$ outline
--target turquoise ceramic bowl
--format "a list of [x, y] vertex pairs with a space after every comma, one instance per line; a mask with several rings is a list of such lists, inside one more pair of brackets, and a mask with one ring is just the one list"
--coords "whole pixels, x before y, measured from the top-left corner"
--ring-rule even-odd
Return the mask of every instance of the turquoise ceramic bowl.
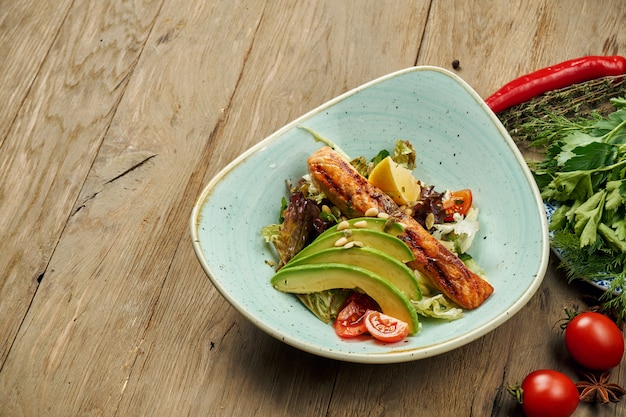
[[[236, 310], [269, 335], [297, 348], [324, 357], [363, 363], [390, 363], [417, 360], [446, 352], [473, 341], [501, 325], [527, 303], [542, 282], [549, 256], [549, 241], [544, 207], [533, 179], [519, 151], [502, 125], [477, 94], [455, 74], [436, 67], [412, 67], [380, 78], [339, 96], [280, 129], [234, 160], [210, 181], [198, 199], [191, 216], [191, 233], [196, 254], [212, 283]], [[351, 156], [372, 156], [382, 149], [392, 149], [396, 139], [410, 140], [417, 148], [418, 160], [415, 175], [424, 182], [435, 185], [438, 190], [468, 188], [474, 191], [474, 204], [480, 211], [481, 230], [469, 252], [486, 272], [496, 291], [478, 310], [467, 311], [462, 319], [450, 322], [424, 319], [421, 333], [396, 344], [384, 344], [371, 340], [348, 341], [338, 338], [331, 327], [315, 318], [294, 296], [276, 291], [269, 283], [275, 270], [266, 261], [276, 259], [276, 255], [260, 234], [261, 227], [277, 221], [281, 198], [285, 195], [285, 180], [297, 181], [306, 171], [306, 158], [320, 146], [300, 125], [307, 126], [336, 143]]]

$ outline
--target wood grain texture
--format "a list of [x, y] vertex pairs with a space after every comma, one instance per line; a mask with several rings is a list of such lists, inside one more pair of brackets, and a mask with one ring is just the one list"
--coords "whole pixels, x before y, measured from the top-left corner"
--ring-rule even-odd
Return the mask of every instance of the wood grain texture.
[[[47, 3], [0, 1], [0, 55], [12, 58], [0, 62], [0, 116], [0, 290], [0, 417], [47, 415], [166, 416], [180, 415], [233, 416], [522, 416], [505, 387], [538, 367], [557, 368], [576, 378], [555, 324], [565, 307], [584, 306], [588, 286], [568, 284], [554, 261], [539, 291], [522, 311], [493, 332], [457, 350], [433, 358], [405, 364], [377, 366], [342, 363], [300, 352], [264, 334], [235, 311], [210, 283], [196, 259], [189, 237], [189, 215], [202, 186], [232, 159], [286, 123], [339, 94], [387, 73], [419, 63], [450, 68], [454, 58], [462, 64], [457, 73], [484, 96], [523, 72], [583, 54], [626, 54], [626, 3], [619, 0], [595, 1], [467, 1], [459, 0], [315, 2], [265, 0], [59, 2], [53, 11]], [[576, 416], [621, 416], [623, 403], [602, 408], [581, 406]], [[615, 381], [626, 381], [624, 366], [614, 370]]]
[[[2, 39], [0, 45], [0, 82], [3, 87], [0, 96], [0, 152], [3, 156], [0, 160], [0, 172], [4, 178], [0, 187], [0, 205], [3, 215], [3, 224], [1, 228], [4, 238], [0, 246], [4, 254], [0, 262], [4, 272], [0, 280], [0, 317], [8, 318], [0, 321], [0, 370], [22, 319], [28, 308], [29, 301], [37, 285], [37, 278], [46, 266], [43, 262], [35, 266], [28, 279], [15, 271], [18, 265], [28, 261], [28, 252], [5, 249], [4, 245], [15, 246], [8, 228], [18, 218], [22, 216], [23, 207], [18, 204], [9, 209], [6, 204], [12, 193], [24, 194], [21, 167], [24, 161], [14, 161], [18, 147], [29, 144], [21, 142], [17, 144], [5, 143], [10, 130], [14, 127], [17, 116], [39, 70], [62, 23], [69, 4], [57, 3], [56, 8], [36, 7], [37, 2], [1, 2], [0, 7], [0, 28]], [[14, 178], [6, 173], [16, 165], [19, 170]]]
[[3, 185], [0, 191], [0, 225], [4, 238], [0, 244], [2, 277], [2, 299], [6, 300], [0, 306], [0, 316], [13, 318], [0, 323], [2, 349], [0, 356], [2, 362], [28, 308], [39, 281], [49, 271], [48, 263], [70, 216], [70, 211], [80, 190], [123, 94], [127, 78], [133, 70], [158, 9], [158, 4], [135, 8], [112, 4], [104, 5], [96, 2], [95, 7], [87, 3], [74, 5], [63, 18], [63, 25], [50, 48], [48, 54], [12, 122], [10, 133], [2, 144], [2, 155], [11, 155], [2, 159], [0, 169]]
[[[67, 338], [75, 335], [72, 325], [75, 312], [63, 305], [74, 297], [74, 303], [85, 301], [56, 280], [55, 272], [63, 271], [60, 280], [71, 284], [80, 273], [82, 265], [74, 263], [85, 256], [83, 249], [99, 236], [92, 234], [71, 247], [71, 252], [58, 269], [50, 261], [55, 250], [71, 240], [60, 240], [71, 216], [71, 211], [123, 94], [128, 76], [133, 70], [160, 4], [131, 6], [95, 2], [74, 4], [63, 19], [63, 24], [24, 101], [2, 146], [2, 157], [0, 173], [3, 182], [0, 192], [0, 229], [2, 233], [0, 268], [3, 272], [0, 310], [3, 363], [9, 347], [27, 357], [14, 357], [3, 365], [2, 382], [4, 395], [13, 392], [24, 371], [43, 381], [42, 375], [51, 372], [57, 377]], [[50, 397], [41, 393], [27, 403], [39, 414], [59, 397], [55, 393]], [[42, 280], [53, 294], [41, 292], [38, 301], [32, 300], [39, 281], [47, 274], [49, 279]], [[32, 331], [23, 333], [13, 342], [20, 325]], [[35, 338], [24, 347], [19, 347], [23, 336]], [[36, 355], [47, 356], [45, 366], [36, 360]], [[42, 337], [44, 328], [53, 333]], [[36, 308], [51, 309], [42, 314]], [[9, 401], [3, 400], [3, 407], [9, 407]], [[22, 404], [13, 403], [19, 410]], [[27, 362], [33, 367], [23, 367]], [[51, 352], [45, 346], [56, 349]]]
[[0, 147], [5, 139], [21, 106], [31, 87], [33, 82], [46, 58], [63, 22], [71, 3], [67, 1], [41, 5], [39, 1], [21, 1], [17, 2], [4, 1], [0, 3], [0, 29], [3, 41], [0, 45], [0, 78], [3, 92], [0, 96]]
[[601, 5], [590, 1], [564, 0], [556, 2], [544, 1], [525, 1], [519, 0], [503, 2], [493, 1], [433, 1], [427, 30], [417, 64], [429, 64], [450, 68], [453, 59], [459, 60], [461, 69], [457, 73], [464, 79], [482, 96], [486, 97], [510, 80], [534, 70], [566, 60], [586, 55], [606, 55], [623, 54], [626, 41], [626, 32], [622, 29], [626, 16], [626, 5], [620, 0], [603, 1]]

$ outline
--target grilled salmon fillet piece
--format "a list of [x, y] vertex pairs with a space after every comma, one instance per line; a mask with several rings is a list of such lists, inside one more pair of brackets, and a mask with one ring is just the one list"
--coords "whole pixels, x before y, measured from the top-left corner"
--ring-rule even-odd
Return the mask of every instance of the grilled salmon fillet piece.
[[412, 217], [408, 215], [386, 194], [371, 184], [347, 161], [329, 147], [325, 146], [314, 153], [308, 159], [308, 169], [312, 182], [325, 193], [328, 199], [350, 218], [362, 216], [371, 208], [376, 208], [380, 212], [387, 213], [390, 217], [406, 226], [404, 233], [398, 236], [410, 247], [416, 259], [407, 265], [412, 268], [418, 270], [429, 280], [431, 284], [459, 306], [468, 309], [473, 309], [481, 305], [493, 292], [493, 286], [467, 268], [464, 263], [437, 240]]

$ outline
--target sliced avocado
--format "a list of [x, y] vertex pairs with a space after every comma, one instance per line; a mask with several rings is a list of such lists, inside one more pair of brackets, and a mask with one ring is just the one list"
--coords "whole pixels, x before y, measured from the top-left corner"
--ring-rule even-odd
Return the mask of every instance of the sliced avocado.
[[[404, 232], [405, 227], [401, 224], [391, 219], [386, 219], [375, 217], [360, 217], [348, 220], [347, 220], [350, 229], [368, 229], [388, 233], [394, 236], [396, 236]], [[339, 223], [329, 228], [322, 233], [332, 233], [338, 231]]]
[[369, 247], [353, 247], [348, 249], [341, 247], [334, 247], [314, 252], [308, 255], [295, 258], [284, 266], [283, 269], [299, 265], [326, 263], [337, 263], [358, 266], [370, 271], [386, 279], [400, 290], [412, 300], [421, 300], [421, 294], [416, 277], [410, 268], [409, 268], [402, 262], [380, 250]]
[[322, 234], [309, 245], [302, 249], [290, 262], [319, 251], [335, 247], [339, 239], [346, 237], [347, 241], [361, 242], [364, 246], [374, 248], [382, 251], [394, 258], [404, 263], [411, 261], [415, 259], [414, 255], [410, 248], [400, 239], [390, 234], [372, 229], [350, 229], [350, 233], [344, 233], [344, 231], [338, 231], [328, 234], [325, 232]]
[[309, 293], [338, 288], [360, 289], [374, 299], [381, 308], [383, 313], [406, 322], [409, 327], [409, 333], [414, 334], [419, 328], [419, 324], [416, 311], [408, 297], [388, 281], [379, 275], [360, 267], [349, 265], [333, 263], [321, 263], [323, 264], [297, 265], [279, 270], [270, 281], [277, 290], [290, 293]]

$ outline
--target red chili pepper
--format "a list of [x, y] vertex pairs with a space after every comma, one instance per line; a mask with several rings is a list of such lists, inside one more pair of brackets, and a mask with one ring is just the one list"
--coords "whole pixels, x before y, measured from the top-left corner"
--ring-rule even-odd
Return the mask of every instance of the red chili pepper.
[[509, 82], [485, 100], [488, 106], [496, 113], [529, 100], [548, 91], [566, 87], [576, 83], [580, 83], [601, 77], [622, 75], [626, 73], [626, 58], [619, 56], [589, 56], [566, 61], [531, 73]]

